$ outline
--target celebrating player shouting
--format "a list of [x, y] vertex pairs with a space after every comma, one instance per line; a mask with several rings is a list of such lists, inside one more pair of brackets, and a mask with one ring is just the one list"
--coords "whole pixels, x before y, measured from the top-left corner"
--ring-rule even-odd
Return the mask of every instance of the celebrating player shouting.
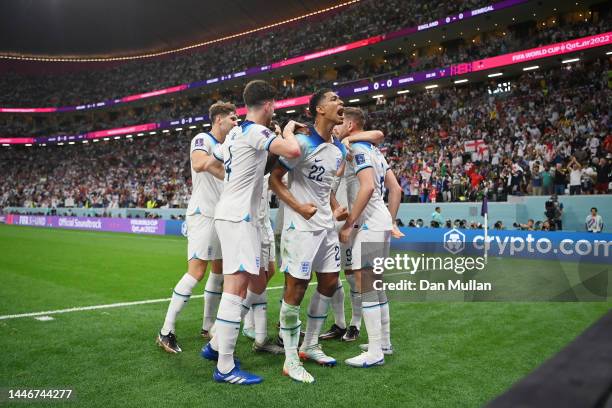
[[224, 255], [223, 260], [224, 286], [215, 325], [216, 333], [201, 354], [206, 358], [219, 360], [213, 375], [214, 381], [245, 385], [260, 383], [263, 378], [242, 370], [236, 365], [233, 355], [242, 319], [253, 303], [257, 303], [264, 292], [266, 285], [266, 274], [259, 274], [261, 245], [259, 231], [255, 223], [263, 190], [264, 173], [268, 151], [291, 159], [299, 156], [299, 146], [292, 134], [285, 135], [284, 139], [276, 136], [268, 129], [274, 110], [275, 88], [263, 80], [255, 80], [246, 85], [243, 96], [247, 109], [246, 120], [239, 126], [232, 129], [222, 147], [222, 157], [225, 170], [224, 189], [215, 210], [215, 225]]
[[[309, 109], [315, 120], [314, 126], [308, 128], [309, 134], [297, 134], [301, 155], [294, 159], [279, 159], [280, 165], [275, 168], [270, 177], [270, 187], [285, 204], [283, 229], [281, 241], [281, 269], [285, 274], [285, 291], [280, 313], [280, 323], [286, 358], [282, 372], [299, 382], [311, 383], [315, 380], [301, 365], [299, 357], [312, 360], [322, 365], [334, 366], [337, 361], [323, 352], [318, 342], [318, 336], [327, 314], [330, 299], [337, 285], [340, 262], [340, 250], [338, 236], [334, 228], [333, 213], [330, 203], [331, 184], [344, 158], [344, 147], [332, 138], [332, 128], [343, 121], [343, 103], [335, 92], [329, 89], [321, 89], [312, 96], [309, 103]], [[298, 356], [297, 350], [301, 324], [299, 317], [300, 306], [313, 271], [317, 273], [317, 289], [310, 301], [305, 337]], [[295, 124], [289, 124], [284, 130], [285, 137], [292, 137], [295, 131]], [[289, 188], [282, 183], [282, 177], [289, 170]], [[338, 209], [337, 214], [341, 213], [342, 209]]]
[[[209, 261], [211, 261], [211, 273], [208, 282], [217, 282], [220, 290], [223, 281], [221, 260], [222, 256], [220, 244], [213, 222], [215, 208], [223, 188], [223, 172], [218, 172], [210, 165], [213, 161], [212, 155], [216, 145], [223, 143], [227, 134], [237, 123], [236, 107], [231, 103], [217, 102], [210, 107], [209, 112], [212, 128], [210, 133], [199, 133], [192, 139], [190, 156], [191, 160], [192, 193], [186, 214], [188, 237], [188, 270], [175, 286], [163, 326], [156, 340], [160, 347], [170, 353], [180, 353], [181, 349], [177, 342], [175, 331], [175, 322], [178, 315], [189, 299], [195, 286], [203, 278]], [[209, 283], [207, 283], [205, 298], [204, 329], [208, 331], [206, 309], [216, 311], [216, 306], [219, 295], [208, 296]]]

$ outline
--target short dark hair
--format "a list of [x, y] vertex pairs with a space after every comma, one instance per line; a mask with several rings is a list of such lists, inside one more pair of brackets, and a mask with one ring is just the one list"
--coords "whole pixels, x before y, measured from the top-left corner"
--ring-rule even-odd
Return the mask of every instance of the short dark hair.
[[326, 93], [334, 91], [330, 88], [322, 88], [315, 92], [311, 97], [309, 101], [309, 111], [313, 118], [316, 117], [316, 109], [319, 104], [324, 97]]
[[343, 114], [345, 117], [349, 116], [351, 120], [355, 122], [360, 129], [364, 129], [366, 121], [366, 117], [365, 113], [362, 109], [354, 107], [345, 107], [344, 110]]
[[220, 115], [228, 115], [236, 112], [236, 107], [234, 104], [227, 102], [219, 101], [210, 106], [209, 111], [209, 118], [211, 122], [214, 122], [215, 118]]
[[438, 210], [441, 208], [438, 206], [434, 208], [436, 209], [434, 210]]
[[247, 107], [254, 107], [262, 104], [267, 101], [274, 100], [277, 93], [276, 88], [267, 82], [263, 80], [253, 80], [247, 84], [243, 92], [243, 98], [245, 103]]
[[598, 209], [596, 207], [592, 207], [591, 209], [592, 210], [590, 211], [595, 210], [595, 212], [598, 212]]

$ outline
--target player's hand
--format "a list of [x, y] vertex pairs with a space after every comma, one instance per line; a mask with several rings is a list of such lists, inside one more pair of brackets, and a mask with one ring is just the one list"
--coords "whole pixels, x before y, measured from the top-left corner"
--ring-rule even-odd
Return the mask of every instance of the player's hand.
[[297, 122], [293, 120], [290, 120], [285, 127], [283, 131], [283, 137], [288, 137], [289, 134], [295, 134], [297, 129], [307, 129], [307, 126], [301, 123]]
[[317, 211], [317, 207], [312, 203], [306, 203], [301, 205], [298, 211], [301, 216], [305, 219], [308, 220], [313, 216], [314, 216]]
[[339, 232], [339, 238], [340, 242], [345, 244], [349, 243], [351, 234], [353, 227], [352, 223], [345, 222], [345, 223], [342, 227]]
[[338, 206], [334, 211], [333, 214], [334, 218], [338, 221], [345, 221], [349, 214], [347, 208], [342, 206]]
[[394, 224], [392, 228], [391, 235], [392, 237], [397, 239], [405, 236], [405, 234], [401, 232], [397, 226], [397, 225]]
[[349, 139], [350, 139], [350, 136], [347, 136], [341, 140], [341, 143], [344, 145], [347, 150], [347, 151], [351, 149], [351, 143]]

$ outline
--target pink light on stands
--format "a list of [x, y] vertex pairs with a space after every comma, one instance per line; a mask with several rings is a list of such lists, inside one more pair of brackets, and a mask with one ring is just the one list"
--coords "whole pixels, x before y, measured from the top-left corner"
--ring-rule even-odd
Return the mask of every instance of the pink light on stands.
[[472, 71], [480, 71], [529, 61], [583, 50], [608, 44], [612, 44], [612, 32], [605, 33], [549, 45], [507, 54], [472, 62]]
[[128, 102], [132, 101], [161, 95], [171, 93], [178, 92], [187, 89], [188, 85], [187, 84], [183, 84], [177, 86], [166, 88], [145, 93], [137, 94], [124, 97], [120, 99], [123, 102]]
[[33, 138], [0, 138], [0, 144], [30, 144], [35, 143], [35, 139]]
[[271, 64], [272, 69], [283, 67], [310, 60], [347, 51], [353, 49], [371, 45], [383, 41], [383, 36], [379, 35], [377, 36], [358, 41], [340, 46], [305, 55], [292, 58]]
[[57, 111], [57, 108], [53, 107], [48, 107], [50, 108], [0, 108], [0, 112], [5, 113], [38, 113], [53, 112]]
[[134, 126], [118, 128], [104, 130], [86, 133], [86, 139], [96, 139], [102, 137], [121, 135], [129, 133], [133, 133], [153, 130], [157, 128], [158, 124], [156, 123], [150, 123]]

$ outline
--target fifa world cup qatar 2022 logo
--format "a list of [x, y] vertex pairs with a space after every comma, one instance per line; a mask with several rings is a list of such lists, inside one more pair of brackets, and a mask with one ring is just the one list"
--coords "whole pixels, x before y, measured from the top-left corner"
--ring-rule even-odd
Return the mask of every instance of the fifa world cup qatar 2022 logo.
[[465, 249], [465, 234], [455, 228], [452, 229], [444, 234], [444, 248], [449, 252], [455, 255]]

